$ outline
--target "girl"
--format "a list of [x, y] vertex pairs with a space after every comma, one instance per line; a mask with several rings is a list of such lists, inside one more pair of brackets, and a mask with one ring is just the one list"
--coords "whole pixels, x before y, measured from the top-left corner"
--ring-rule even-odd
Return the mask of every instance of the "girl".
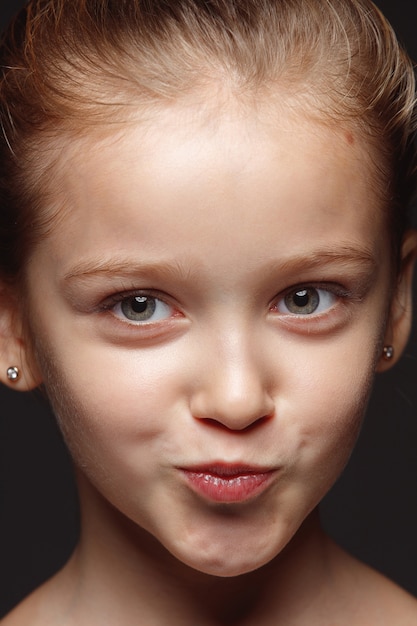
[[417, 602], [390, 582], [346, 554], [328, 539], [318, 523], [317, 505], [345, 466], [360, 428], [375, 373], [389, 369], [400, 357], [410, 332], [412, 267], [417, 247], [416, 235], [406, 229], [405, 211], [414, 190], [415, 151], [413, 147], [415, 91], [412, 67], [380, 12], [366, 0], [31, 0], [13, 24], [2, 45], [1, 120], [1, 375], [4, 383], [21, 391], [44, 388], [74, 461], [80, 499], [81, 537], [69, 564], [4, 619], [4, 625], [184, 625], [417, 625]]

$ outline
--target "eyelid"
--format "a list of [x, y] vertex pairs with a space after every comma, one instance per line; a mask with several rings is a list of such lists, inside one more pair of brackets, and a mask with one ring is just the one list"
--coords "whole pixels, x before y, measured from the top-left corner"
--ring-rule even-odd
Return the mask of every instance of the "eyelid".
[[[137, 326], [145, 326], [149, 324], [153, 324], [164, 321], [172, 317], [172, 307], [160, 299], [148, 296], [144, 297], [139, 297], [135, 296], [122, 300], [112, 308], [112, 313], [122, 321]], [[135, 300], [137, 305], [138, 303], [146, 305], [143, 311], [135, 311]], [[147, 310], [149, 306], [151, 310]], [[131, 310], [129, 311], [130, 306]]]
[[[107, 297], [101, 302], [97, 308], [99, 312], [109, 312], [118, 320], [125, 324], [137, 327], [143, 327], [155, 325], [165, 322], [175, 317], [181, 315], [177, 305], [173, 304], [170, 297], [155, 290], [149, 289], [134, 289], [123, 292], [120, 292]], [[171, 309], [171, 314], [160, 319], [145, 321], [136, 321], [125, 318], [121, 315], [117, 315], [114, 310], [117, 305], [121, 305], [125, 301], [135, 298], [143, 297], [153, 299], [162, 303]]]
[[[299, 283], [280, 292], [272, 302], [270, 308], [271, 320], [274, 324], [278, 324], [289, 332], [306, 337], [318, 337], [336, 332], [355, 319], [354, 313], [355, 307], [363, 302], [368, 291], [363, 285], [353, 281], [349, 287], [335, 282], [307, 282]], [[278, 303], [291, 293], [307, 288], [322, 289], [334, 295], [335, 301], [332, 305], [322, 311], [305, 314], [278, 311]]]
[[100, 303], [97, 308], [101, 310], [108, 310], [119, 303], [130, 298], [141, 297], [145, 297], [154, 298], [162, 301], [171, 306], [170, 299], [167, 295], [152, 289], [129, 289], [127, 290], [118, 292], [104, 298]]
[[[359, 295], [354, 293], [345, 287], [337, 283], [325, 282], [307, 282], [297, 284], [286, 289], [277, 296], [272, 302], [271, 309], [275, 309], [279, 314], [293, 318], [311, 318], [326, 315], [337, 303], [337, 300], [344, 300], [360, 301], [363, 299]], [[324, 311], [308, 314], [285, 312], [278, 311], [278, 304], [284, 301], [288, 295], [307, 289], [314, 289], [318, 291], [324, 291], [332, 295], [337, 299], [335, 302]]]
[[[95, 313], [99, 315], [101, 319], [98, 332], [109, 342], [118, 345], [124, 345], [141, 347], [152, 346], [172, 340], [181, 335], [188, 326], [188, 319], [175, 300], [166, 294], [152, 289], [128, 289], [124, 291], [120, 291], [104, 297], [88, 311], [90, 314]], [[117, 314], [112, 310], [123, 301], [135, 297], [147, 297], [162, 301], [170, 310], [170, 314], [160, 319], [145, 321], [135, 321]]]

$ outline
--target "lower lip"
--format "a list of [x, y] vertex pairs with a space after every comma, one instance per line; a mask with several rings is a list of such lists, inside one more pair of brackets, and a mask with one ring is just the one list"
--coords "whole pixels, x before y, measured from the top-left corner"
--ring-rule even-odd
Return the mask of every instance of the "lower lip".
[[194, 492], [203, 497], [214, 502], [225, 503], [236, 503], [248, 501], [261, 494], [269, 485], [272, 481], [273, 477], [273, 472], [245, 473], [229, 476], [223, 476], [202, 471], [198, 471], [182, 470], [189, 484]]

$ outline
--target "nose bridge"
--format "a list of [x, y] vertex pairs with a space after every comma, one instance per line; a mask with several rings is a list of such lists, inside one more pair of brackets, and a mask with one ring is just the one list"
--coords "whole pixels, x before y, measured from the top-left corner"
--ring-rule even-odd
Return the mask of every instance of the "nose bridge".
[[262, 352], [262, 346], [251, 333], [249, 328], [244, 327], [239, 329], [235, 328], [213, 334], [200, 362], [201, 367], [198, 385], [195, 391], [191, 408], [194, 417], [214, 421], [234, 430], [243, 430], [261, 419], [273, 415], [274, 405], [268, 383], [268, 369], [265, 356]]

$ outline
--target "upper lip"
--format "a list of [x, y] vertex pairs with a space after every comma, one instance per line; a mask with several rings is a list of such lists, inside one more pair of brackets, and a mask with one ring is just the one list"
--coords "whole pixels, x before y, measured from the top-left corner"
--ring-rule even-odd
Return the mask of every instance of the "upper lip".
[[275, 468], [271, 467], [260, 466], [237, 463], [223, 463], [215, 462], [195, 465], [179, 468], [187, 472], [212, 475], [220, 477], [230, 477], [254, 474], [262, 474], [274, 471]]

